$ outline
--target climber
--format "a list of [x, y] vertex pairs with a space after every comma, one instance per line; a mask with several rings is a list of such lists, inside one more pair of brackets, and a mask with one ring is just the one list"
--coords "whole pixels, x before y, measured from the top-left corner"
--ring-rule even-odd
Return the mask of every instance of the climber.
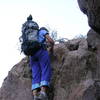
[[[51, 70], [50, 59], [48, 53], [48, 51], [46, 49], [46, 39], [50, 42], [51, 46], [51, 47], [50, 51], [52, 52], [53, 50], [54, 42], [51, 38], [48, 33], [49, 33], [47, 29], [43, 27], [41, 29], [40, 27], [39, 34], [39, 42], [43, 43], [42, 44], [42, 48], [33, 56], [30, 56], [30, 63], [32, 70], [32, 87], [34, 98], [34, 100], [40, 100], [38, 99], [43, 100], [48, 100], [47, 95], [47, 90], [49, 86], [50, 82], [51, 74]], [[41, 90], [38, 95], [38, 89], [41, 88]]]
[[[35, 25], [37, 26], [38, 33], [37, 37], [38, 35], [38, 41], [41, 45], [41, 48], [36, 52], [32, 55], [32, 54], [29, 56], [30, 60], [30, 66], [32, 70], [32, 93], [34, 97], [34, 100], [48, 100], [47, 93], [49, 86], [52, 72], [51, 70], [50, 59], [49, 54], [47, 50], [46, 39], [51, 45], [51, 46], [49, 50], [53, 53], [54, 42], [52, 38], [49, 36], [49, 32], [45, 27], [41, 27], [39, 30], [38, 27], [39, 27], [37, 23], [35, 21]], [[31, 19], [30, 16], [26, 19], [32, 20], [32, 16], [31, 15]], [[27, 52], [26, 54], [28, 54]]]

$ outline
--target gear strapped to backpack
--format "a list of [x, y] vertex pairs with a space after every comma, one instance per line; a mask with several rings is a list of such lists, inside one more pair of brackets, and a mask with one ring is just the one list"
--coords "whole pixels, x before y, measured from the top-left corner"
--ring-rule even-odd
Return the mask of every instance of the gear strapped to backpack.
[[41, 47], [41, 45], [38, 40], [39, 28], [38, 24], [36, 22], [32, 21], [32, 16], [30, 15], [27, 19], [27, 21], [23, 24], [22, 29], [22, 34], [21, 38], [22, 40], [21, 49], [24, 54], [28, 56], [31, 56], [35, 54]]

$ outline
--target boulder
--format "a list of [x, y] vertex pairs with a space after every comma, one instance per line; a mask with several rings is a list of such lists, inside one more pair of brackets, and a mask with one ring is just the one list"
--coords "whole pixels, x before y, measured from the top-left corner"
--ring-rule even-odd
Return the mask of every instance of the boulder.
[[78, 3], [80, 8], [83, 13], [87, 15], [88, 19], [89, 26], [93, 29], [100, 34], [100, 0], [78, 0]]
[[[89, 50], [88, 49], [87, 40], [85, 39], [74, 39], [66, 42], [55, 45], [54, 50], [54, 55], [51, 55], [51, 61], [52, 69], [53, 73], [50, 85], [50, 88], [48, 92], [49, 100], [99, 100], [100, 96], [100, 73], [99, 75], [100, 69], [99, 70], [100, 62], [99, 64], [100, 58], [96, 56], [98, 55], [97, 52], [96, 52]], [[31, 88], [31, 70], [29, 66], [29, 58], [27, 57], [25, 57], [9, 71], [8, 75], [5, 79], [0, 90], [0, 100], [33, 100], [33, 98]]]

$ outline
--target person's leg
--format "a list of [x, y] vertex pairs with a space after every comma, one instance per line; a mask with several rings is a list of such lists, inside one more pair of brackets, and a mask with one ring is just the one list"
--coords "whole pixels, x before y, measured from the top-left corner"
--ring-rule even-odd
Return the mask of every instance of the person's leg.
[[42, 98], [43, 96], [44, 100], [47, 100], [47, 90], [49, 86], [51, 77], [51, 72], [50, 59], [47, 51], [44, 50], [41, 55], [39, 60], [42, 72], [41, 77], [41, 86], [40, 84], [41, 88], [40, 95], [41, 93], [40, 98]]
[[46, 87], [49, 87], [51, 76], [52, 73], [51, 70], [50, 58], [48, 53], [45, 49], [41, 55], [41, 57], [40, 61], [39, 61], [42, 72], [41, 77], [41, 86], [43, 86], [42, 90], [46, 91], [45, 90], [44, 88]]
[[32, 71], [32, 90], [33, 96], [37, 96], [38, 94], [38, 88], [40, 88], [41, 74], [41, 69], [38, 61], [36, 61], [31, 58], [30, 60], [30, 64]]

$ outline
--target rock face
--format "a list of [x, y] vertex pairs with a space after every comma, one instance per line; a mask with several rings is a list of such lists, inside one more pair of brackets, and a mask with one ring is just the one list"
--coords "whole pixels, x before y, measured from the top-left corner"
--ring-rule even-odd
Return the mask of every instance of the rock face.
[[100, 0], [78, 0], [79, 6], [82, 12], [87, 15], [88, 19], [88, 22], [91, 28], [100, 33]]
[[[98, 71], [96, 73], [97, 76], [96, 76], [98, 80], [100, 76], [99, 72], [100, 70], [100, 61], [99, 63], [100, 55], [100, 0], [77, 0], [80, 8], [83, 13], [87, 15], [88, 19], [89, 26], [91, 27], [91, 28], [87, 34], [87, 38], [88, 50], [89, 50], [95, 53], [96, 55], [96, 60], [98, 68]], [[98, 97], [99, 99], [95, 99], [97, 100], [99, 100], [100, 99], [100, 97]], [[96, 100], [94, 99], [92, 99], [94, 100]]]
[[[73, 39], [75, 40], [71, 40], [65, 43], [60, 44], [55, 46], [54, 53], [56, 55], [52, 56], [51, 57], [51, 61], [53, 73], [51, 84], [48, 95], [49, 95], [49, 100], [99, 100], [100, 98], [100, 61], [99, 63], [100, 58], [98, 58], [97, 49], [95, 51], [89, 51], [88, 49], [87, 40], [85, 39]], [[8, 75], [5, 79], [0, 90], [0, 100], [33, 100], [31, 90], [31, 70], [28, 64], [28, 58], [24, 58], [23, 60], [14, 66], [8, 74]]]
[[95, 51], [95, 50], [99, 52], [100, 48], [100, 34], [96, 32], [92, 29], [90, 29], [87, 35], [87, 40], [90, 51], [91, 50]]
[[[87, 35], [87, 39], [74, 39], [69, 41], [65, 43], [61, 43], [55, 46], [54, 51], [54, 55], [51, 56], [51, 61], [53, 73], [51, 81], [51, 85], [48, 93], [49, 99], [50, 100], [100, 100], [100, 0], [78, 0], [78, 1], [81, 11], [87, 15], [89, 24], [92, 29], [90, 29]], [[22, 61], [17, 64], [9, 71], [8, 75], [5, 79], [0, 90], [0, 100], [33, 100], [31, 88], [31, 70], [28, 63], [29, 61], [29, 59], [28, 58], [24, 58]]]
[[31, 74], [30, 70], [28, 66], [28, 61], [27, 59], [23, 59], [22, 61], [14, 66], [8, 74], [8, 75], [5, 79], [3, 84], [0, 90], [0, 100], [32, 100], [32, 96], [30, 86], [31, 88]]
[[[94, 77], [98, 80], [94, 82], [96, 83], [95, 84], [94, 87], [91, 87], [88, 92], [86, 90], [87, 95], [86, 93], [84, 96], [84, 99], [83, 100], [100, 100], [100, 92], [98, 87], [100, 87], [100, 81], [99, 83], [100, 75], [99, 73], [100, 69], [100, 61], [99, 63], [100, 55], [100, 0], [78, 0], [78, 3], [80, 8], [83, 13], [87, 15], [88, 19], [89, 26], [91, 27], [91, 28], [88, 33], [87, 36], [87, 38], [88, 50], [93, 52], [95, 53], [96, 61], [95, 65], [94, 65], [96, 69], [96, 65], [98, 70], [98, 71], [95, 72], [94, 70], [96, 77]], [[89, 96], [90, 94], [91, 96], [90, 98]], [[90, 91], [92, 92], [89, 93], [89, 91]], [[85, 96], [87, 96], [87, 98], [86, 98]], [[91, 82], [92, 84], [92, 81]], [[88, 98], [89, 97], [89, 99]]]

